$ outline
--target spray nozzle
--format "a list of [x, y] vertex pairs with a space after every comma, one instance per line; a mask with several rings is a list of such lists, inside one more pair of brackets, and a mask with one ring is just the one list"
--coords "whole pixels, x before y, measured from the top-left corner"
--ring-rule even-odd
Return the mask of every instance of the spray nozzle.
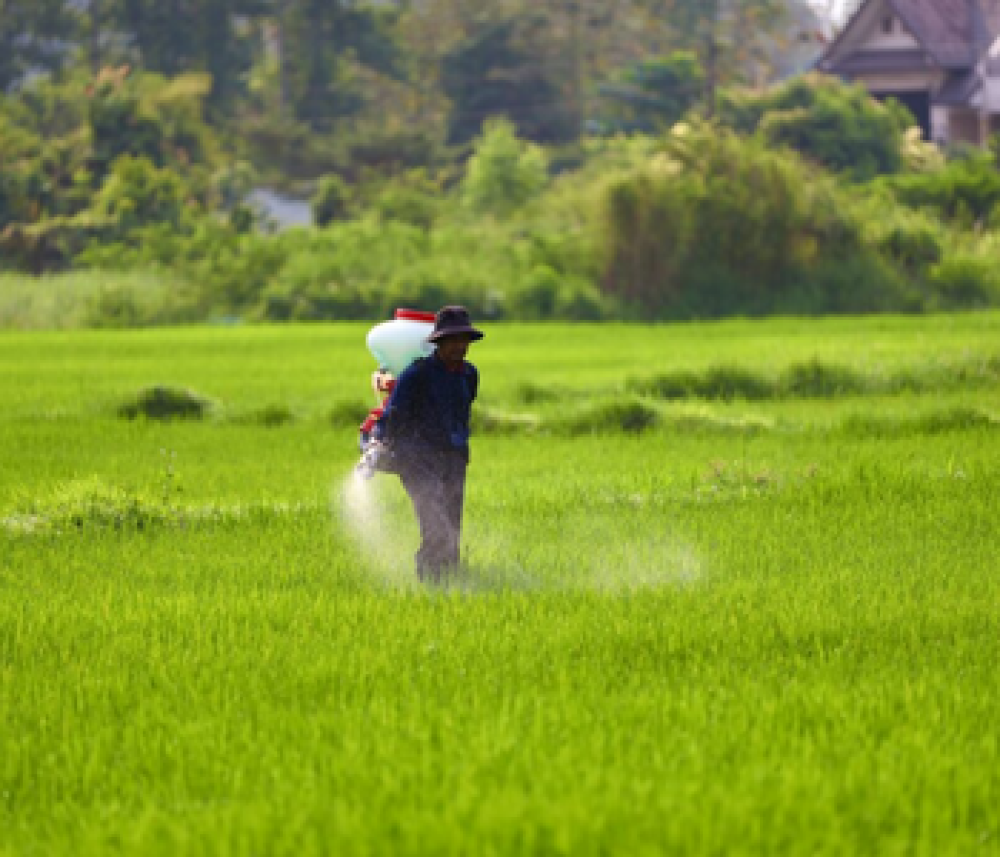
[[380, 464], [386, 452], [384, 445], [377, 441], [373, 440], [363, 447], [361, 458], [355, 468], [356, 473], [362, 478], [367, 480], [373, 478], [375, 474], [380, 468]]

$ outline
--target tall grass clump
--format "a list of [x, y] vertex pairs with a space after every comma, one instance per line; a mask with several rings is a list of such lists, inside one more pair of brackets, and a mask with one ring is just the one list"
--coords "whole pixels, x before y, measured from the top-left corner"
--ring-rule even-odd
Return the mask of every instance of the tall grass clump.
[[1000, 429], [1000, 421], [978, 408], [966, 406], [955, 406], [948, 408], [942, 408], [914, 416], [902, 415], [889, 415], [875, 412], [849, 415], [842, 423], [841, 430], [850, 436], [881, 438], [885, 437], [928, 436], [981, 429], [994, 430]]
[[0, 329], [40, 330], [91, 327], [121, 328], [150, 326], [187, 320], [189, 316], [181, 299], [186, 288], [172, 275], [147, 268], [143, 270], [123, 271], [97, 271], [83, 270], [36, 277], [25, 274], [7, 273], [0, 274]]
[[174, 515], [166, 497], [162, 500], [109, 483], [97, 476], [58, 485], [45, 496], [31, 498], [20, 503], [0, 520], [3, 529], [13, 534], [37, 534], [103, 530], [139, 530], [152, 526], [168, 523]]
[[622, 432], [638, 434], [654, 428], [661, 424], [662, 418], [657, 408], [637, 398], [627, 397], [619, 397], [604, 401], [588, 404], [576, 411], [551, 419], [546, 425], [555, 431], [572, 435]]

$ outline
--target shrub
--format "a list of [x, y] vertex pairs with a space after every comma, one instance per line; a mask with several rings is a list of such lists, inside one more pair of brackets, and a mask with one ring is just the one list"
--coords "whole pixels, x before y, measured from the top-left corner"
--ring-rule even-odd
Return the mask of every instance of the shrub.
[[922, 272], [932, 265], [940, 261], [944, 253], [939, 230], [927, 222], [919, 223], [903, 223], [897, 222], [887, 229], [878, 239], [875, 245], [883, 256], [892, 261], [904, 270], [916, 274]]
[[87, 303], [85, 321], [87, 326], [101, 328], [128, 328], [144, 326], [149, 322], [149, 308], [145, 306], [133, 289], [116, 285], [100, 289]]
[[529, 381], [530, 382], [522, 382], [516, 387], [515, 396], [518, 402], [528, 405], [533, 405], [549, 403], [557, 401], [562, 397], [558, 392], [549, 387], [542, 386]]
[[143, 418], [165, 421], [176, 420], [201, 420], [211, 412], [215, 406], [212, 400], [190, 389], [161, 385], [156, 385], [144, 389], [118, 407], [117, 412], [120, 418], [131, 419]]
[[892, 192], [898, 200], [909, 206], [929, 209], [965, 227], [988, 223], [1000, 204], [1000, 172], [990, 154], [976, 151], [948, 163], [943, 169], [925, 174], [900, 176], [883, 180], [881, 184]]
[[351, 194], [349, 188], [341, 178], [335, 175], [329, 175], [324, 177], [319, 181], [317, 189], [311, 201], [313, 220], [318, 227], [325, 227], [337, 220], [346, 219], [350, 208]]
[[931, 299], [933, 309], [986, 308], [1000, 303], [1000, 270], [996, 259], [964, 255], [957, 255], [945, 259], [932, 269], [929, 283], [934, 290]]
[[153, 525], [169, 523], [172, 516], [169, 508], [163, 503], [107, 483], [96, 477], [60, 484], [46, 497], [32, 500], [11, 517], [4, 519], [3, 523], [16, 531], [32, 533], [102, 530], [141, 530]]
[[293, 423], [296, 418], [294, 412], [285, 404], [269, 404], [241, 414], [230, 416], [231, 421], [238, 424], [257, 426], [268, 428], [278, 428]]
[[692, 398], [731, 400], [735, 399], [756, 400], [770, 398], [773, 394], [773, 385], [766, 379], [740, 366], [725, 365], [710, 367], [701, 373], [686, 371], [660, 374], [651, 379], [630, 381], [629, 387], [639, 393], [669, 400]]
[[544, 151], [536, 145], [519, 140], [512, 124], [505, 120], [495, 120], [486, 124], [482, 135], [477, 142], [462, 185], [461, 192], [466, 205], [474, 211], [506, 215], [521, 207], [539, 193], [548, 181], [547, 160]]
[[551, 317], [572, 321], [586, 321], [593, 322], [607, 320], [615, 315], [616, 307], [613, 301], [604, 296], [596, 286], [579, 278], [566, 278], [558, 289], [554, 308]]
[[671, 126], [682, 118], [704, 96], [705, 76], [696, 55], [689, 51], [676, 51], [666, 56], [643, 61], [630, 67], [616, 79], [600, 88], [603, 109], [599, 118], [593, 124], [600, 133], [655, 133]]
[[798, 78], [762, 96], [730, 93], [723, 101], [721, 114], [726, 122], [743, 133], [759, 133], [769, 145], [790, 147], [811, 160], [858, 180], [898, 172], [902, 165], [904, 134], [914, 123], [913, 117], [897, 104], [882, 104], [875, 100], [859, 85], [845, 84], [837, 79], [820, 75], [809, 75]]
[[[647, 317], [712, 317], [738, 313], [758, 315], [779, 311], [815, 312], [868, 309], [871, 295], [895, 288], [890, 272], [879, 266], [876, 254], [867, 248], [849, 204], [832, 181], [807, 166], [792, 153], [768, 150], [759, 139], [742, 139], [731, 132], [708, 125], [680, 125], [665, 140], [661, 152], [612, 183], [606, 194], [602, 234], [605, 245], [605, 264], [602, 282], [608, 293], [642, 307]], [[830, 296], [814, 282], [824, 271], [843, 264], [847, 259], [860, 270], [859, 290]]]
[[408, 224], [427, 230], [432, 227], [437, 217], [440, 206], [439, 198], [440, 188], [425, 180], [394, 182], [382, 190], [377, 196], [371, 206], [381, 219], [387, 221], [397, 221]]
[[525, 280], [513, 293], [511, 311], [518, 319], [537, 320], [553, 317], [562, 284], [561, 278], [553, 269], [545, 266], [538, 266], [531, 271]]
[[576, 413], [554, 420], [551, 424], [553, 428], [564, 430], [572, 434], [621, 432], [640, 433], [655, 427], [661, 422], [661, 415], [657, 409], [640, 400], [631, 398], [615, 399], [589, 406]]
[[879, 416], [871, 414], [854, 414], [845, 419], [841, 428], [847, 434], [864, 437], [887, 437], [933, 435], [959, 431], [967, 431], [987, 428], [998, 429], [1000, 425], [996, 420], [976, 409], [963, 406], [957, 406], [949, 408], [940, 409], [916, 416]]
[[827, 397], [864, 392], [866, 386], [864, 378], [855, 371], [847, 367], [829, 364], [815, 359], [806, 363], [794, 364], [786, 369], [778, 380], [777, 389], [781, 395], [797, 397]]

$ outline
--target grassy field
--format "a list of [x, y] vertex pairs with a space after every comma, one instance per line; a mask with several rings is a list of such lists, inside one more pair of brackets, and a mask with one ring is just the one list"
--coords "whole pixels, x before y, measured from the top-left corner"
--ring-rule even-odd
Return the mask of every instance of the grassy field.
[[[728, 854], [1000, 855], [1000, 313], [947, 317], [744, 322], [680, 326], [494, 326], [473, 353], [483, 379], [467, 499], [466, 572], [448, 588], [425, 589], [414, 581], [415, 526], [397, 483], [383, 476], [365, 493], [348, 479], [356, 454], [355, 414], [367, 403], [370, 365], [361, 325], [105, 332], [3, 333], [0, 349], [0, 854]], [[152, 383], [190, 388], [212, 402], [201, 421], [123, 420], [118, 411]]]

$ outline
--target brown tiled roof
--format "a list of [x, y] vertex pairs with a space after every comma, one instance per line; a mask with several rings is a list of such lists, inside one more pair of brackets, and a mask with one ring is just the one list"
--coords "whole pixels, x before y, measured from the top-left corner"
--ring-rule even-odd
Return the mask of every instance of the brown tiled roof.
[[991, 34], [978, 0], [889, 0], [889, 4], [940, 66], [947, 68], [968, 68], [975, 64], [992, 42]]

